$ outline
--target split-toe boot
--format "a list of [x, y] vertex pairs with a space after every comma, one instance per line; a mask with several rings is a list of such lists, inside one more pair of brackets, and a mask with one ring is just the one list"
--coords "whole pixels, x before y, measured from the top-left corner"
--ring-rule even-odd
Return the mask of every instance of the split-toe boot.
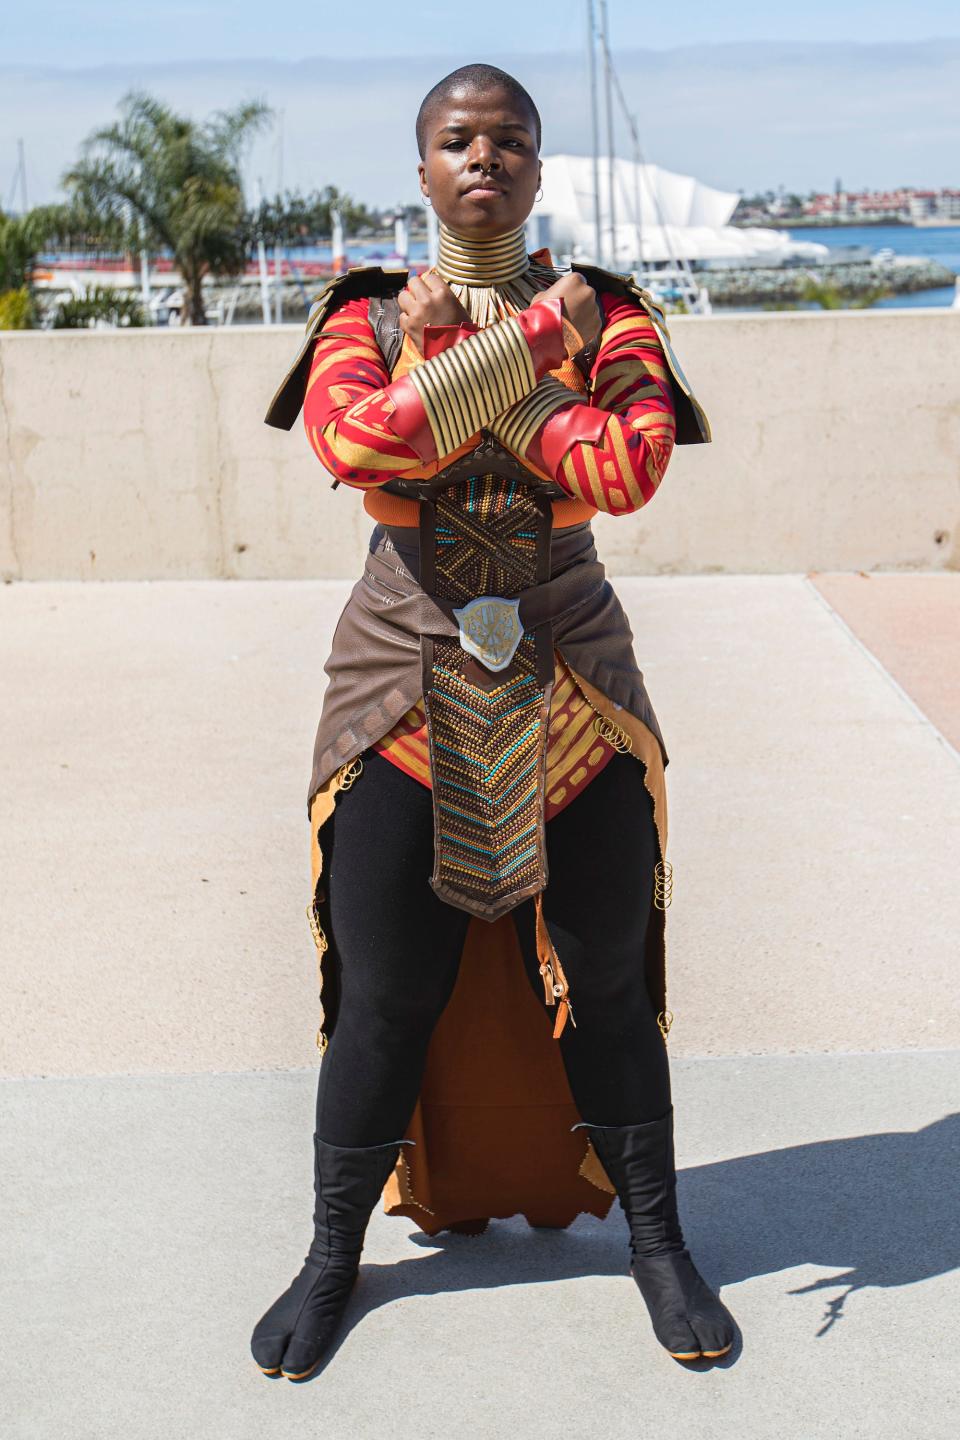
[[339, 1147], [314, 1136], [315, 1186], [314, 1235], [304, 1265], [290, 1286], [260, 1319], [252, 1334], [251, 1348], [256, 1364], [268, 1375], [282, 1374], [290, 1380], [301, 1380], [311, 1373], [330, 1347], [356, 1281], [368, 1221], [399, 1155], [401, 1141], [367, 1147]]
[[729, 1311], [700, 1275], [686, 1247], [677, 1210], [673, 1125], [673, 1107], [660, 1119], [642, 1124], [622, 1126], [586, 1126], [594, 1147], [618, 1195], [630, 1229], [631, 1272], [647, 1306], [656, 1337], [675, 1359], [685, 1361], [719, 1358], [732, 1348], [736, 1325]]

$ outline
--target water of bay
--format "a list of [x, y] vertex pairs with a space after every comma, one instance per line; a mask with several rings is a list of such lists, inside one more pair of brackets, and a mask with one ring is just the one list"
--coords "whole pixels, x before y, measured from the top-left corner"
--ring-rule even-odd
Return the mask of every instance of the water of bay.
[[[879, 226], [805, 227], [789, 231], [791, 240], [820, 242], [835, 252], [850, 247], [864, 247], [872, 253], [885, 249], [900, 255], [931, 258], [960, 275], [960, 226], [922, 227], [893, 225]], [[891, 296], [879, 301], [874, 308], [920, 308], [952, 306], [955, 292], [954, 286], [947, 286], [929, 290]]]

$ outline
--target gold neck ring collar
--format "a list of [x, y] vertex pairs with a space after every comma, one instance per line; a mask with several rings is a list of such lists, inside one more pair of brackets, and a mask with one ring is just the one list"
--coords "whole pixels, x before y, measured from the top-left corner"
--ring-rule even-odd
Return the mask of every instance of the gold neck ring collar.
[[523, 227], [499, 236], [485, 239], [470, 239], [457, 234], [441, 223], [439, 233], [437, 271], [446, 282], [480, 287], [507, 283], [523, 274], [529, 267], [525, 231]]

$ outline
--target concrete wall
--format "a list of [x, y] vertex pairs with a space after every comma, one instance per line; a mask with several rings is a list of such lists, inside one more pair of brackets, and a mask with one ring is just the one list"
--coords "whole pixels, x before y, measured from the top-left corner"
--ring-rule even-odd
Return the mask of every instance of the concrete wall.
[[[261, 414], [298, 345], [299, 328], [240, 328], [220, 331], [0, 334], [0, 572], [6, 578], [340, 577], [356, 574], [370, 525], [357, 495], [343, 486], [334, 493], [298, 427], [289, 435], [264, 427]], [[664, 485], [652, 505], [636, 516], [596, 522], [601, 551], [614, 573], [778, 572], [815, 569], [960, 568], [960, 312], [926, 310], [677, 318], [671, 325], [679, 356], [714, 424], [714, 444], [676, 450]]]

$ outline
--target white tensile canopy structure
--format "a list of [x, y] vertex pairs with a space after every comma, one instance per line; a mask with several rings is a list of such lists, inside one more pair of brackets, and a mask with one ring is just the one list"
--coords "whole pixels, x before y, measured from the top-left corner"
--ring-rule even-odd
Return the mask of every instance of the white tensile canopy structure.
[[760, 227], [736, 228], [728, 224], [740, 197], [735, 193], [718, 190], [691, 177], [666, 170], [659, 166], [618, 158], [613, 161], [615, 254], [610, 254], [609, 198], [609, 161], [601, 157], [599, 175], [602, 256], [596, 256], [593, 158], [561, 154], [543, 158], [543, 211], [550, 219], [552, 248], [558, 253], [569, 252], [577, 259], [597, 261], [619, 271], [677, 261], [776, 264], [789, 256], [800, 255], [811, 258], [828, 253], [824, 245], [791, 241], [785, 232]]

